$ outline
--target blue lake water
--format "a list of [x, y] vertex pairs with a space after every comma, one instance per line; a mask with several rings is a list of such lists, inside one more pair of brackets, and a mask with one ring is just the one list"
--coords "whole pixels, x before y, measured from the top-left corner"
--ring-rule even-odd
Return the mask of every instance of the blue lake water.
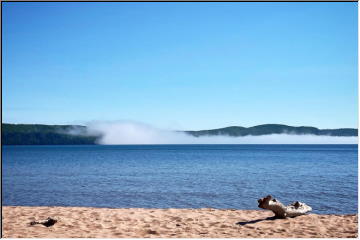
[[349, 214], [357, 212], [357, 183], [358, 166], [357, 155], [357, 145], [142, 145], [112, 146], [91, 145], [87, 146], [3, 146], [2, 159], [3, 173], [2, 177], [3, 205], [45, 206], [69, 206], [167, 208], [200, 208], [205, 207], [243, 209], [257, 209], [257, 199], [270, 194], [287, 204], [297, 200], [304, 202], [313, 207], [313, 213]]

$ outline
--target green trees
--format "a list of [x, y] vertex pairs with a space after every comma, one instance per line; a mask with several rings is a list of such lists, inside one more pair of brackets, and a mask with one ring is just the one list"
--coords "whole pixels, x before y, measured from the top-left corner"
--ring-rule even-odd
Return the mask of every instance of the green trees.
[[195, 137], [204, 136], [214, 136], [218, 135], [237, 136], [246, 136], [250, 135], [255, 136], [273, 134], [292, 134], [303, 135], [305, 134], [335, 136], [358, 136], [358, 130], [350, 128], [334, 129], [320, 129], [313, 127], [303, 127], [305, 126], [298, 127], [294, 127], [285, 125], [277, 124], [265, 124], [247, 128], [235, 126], [217, 129], [196, 131], [187, 131], [185, 132]]
[[97, 139], [100, 136], [90, 136], [86, 135], [86, 127], [82, 126], [70, 125], [49, 125], [27, 124], [2, 124], [2, 144], [5, 145], [67, 145], [90, 144], [95, 144]]
[[[2, 145], [71, 145], [92, 144], [96, 144], [101, 135], [88, 135], [86, 126], [72, 125], [51, 125], [29, 124], [2, 124]], [[247, 128], [235, 126], [210, 130], [192, 131], [186, 131], [184, 132], [195, 137], [206, 136], [214, 136], [219, 135], [236, 137], [241, 136], [255, 136], [273, 134], [291, 134], [302, 135], [307, 134], [329, 136], [358, 136], [358, 130], [350, 128], [336, 129], [320, 129], [313, 127], [295, 127], [277, 124], [265, 124]]]

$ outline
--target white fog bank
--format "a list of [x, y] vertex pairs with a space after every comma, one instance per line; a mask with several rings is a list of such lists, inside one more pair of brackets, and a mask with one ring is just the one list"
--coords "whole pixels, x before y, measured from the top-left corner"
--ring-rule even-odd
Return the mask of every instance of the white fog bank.
[[131, 144], [357, 144], [358, 140], [357, 137], [343, 137], [327, 136], [305, 135], [276, 134], [257, 136], [232, 137], [228, 136], [208, 136], [194, 137], [185, 133], [168, 130], [159, 129], [146, 124], [129, 121], [118, 121], [116, 122], [92, 122], [87, 124], [88, 130], [88, 134], [101, 134], [101, 137], [98, 143], [106, 145]]

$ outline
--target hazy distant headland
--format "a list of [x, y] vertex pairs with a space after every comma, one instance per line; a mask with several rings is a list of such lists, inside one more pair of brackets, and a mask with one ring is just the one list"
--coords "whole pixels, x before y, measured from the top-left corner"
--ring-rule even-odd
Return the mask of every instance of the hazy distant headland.
[[[10, 124], [4, 123], [2, 126], [2, 145], [69, 145], [98, 144], [102, 134], [99, 132], [88, 131], [88, 127], [79, 125], [53, 125], [31, 124]], [[233, 126], [217, 129], [193, 131], [176, 131], [195, 138], [217, 136], [237, 137], [252, 136], [259, 136], [277, 134], [300, 135], [329, 136], [340, 137], [354, 137], [358, 136], [358, 129], [350, 128], [328, 129], [320, 129], [313, 127], [302, 126], [298, 127], [290, 126], [279, 124], [266, 124], [250, 127]]]
[[87, 130], [86, 126], [74, 125], [52, 125], [30, 124], [2, 124], [2, 144], [5, 145], [73, 145], [92, 144], [96, 144], [96, 140], [101, 136], [92, 136], [86, 134]]
[[307, 134], [321, 136], [358, 136], [358, 130], [353, 128], [327, 129], [319, 129], [314, 127], [310, 127], [304, 126], [296, 127], [279, 124], [265, 124], [263, 125], [259, 125], [247, 128], [238, 126], [233, 126], [222, 128], [209, 130], [191, 131], [184, 131], [187, 133], [196, 137], [202, 136], [206, 136], [225, 135], [235, 137], [244, 136], [248, 136], [250, 135], [255, 136], [275, 134], [288, 134], [303, 135]]

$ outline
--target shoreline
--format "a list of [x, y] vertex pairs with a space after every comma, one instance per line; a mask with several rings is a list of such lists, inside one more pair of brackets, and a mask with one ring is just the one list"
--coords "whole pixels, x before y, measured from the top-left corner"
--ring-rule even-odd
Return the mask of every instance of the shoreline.
[[[341, 215], [329, 214], [309, 214], [293, 218], [281, 219], [272, 219], [272, 211], [256, 210], [216, 209], [210, 208], [188, 209], [181, 209], [169, 208], [165, 209], [151, 208], [121, 208], [75, 207], [41, 206], [37, 207], [17, 206], [2, 206], [3, 238], [137, 238], [314, 238], [358, 238], [358, 214]], [[29, 222], [43, 220], [49, 217], [59, 221], [49, 228], [39, 224], [31, 226]]]
[[[82, 209], [80, 208], [89, 209], [110, 209], [115, 210], [119, 209], [128, 210], [132, 209], [135, 210], [137, 209], [142, 210], [192, 210], [217, 210], [238, 211], [270, 211], [270, 210], [258, 208], [248, 209], [225, 208], [208, 207], [188, 208], [162, 208], [134, 207], [110, 207], [104, 206], [106, 207], [84, 206], [68, 206], [54, 205], [56, 206], [46, 205], [33, 206], [25, 205], [4, 205], [3, 203], [2, 208], [13, 208], [17, 207], [22, 208], [71, 208]], [[311, 215], [321, 215], [342, 216], [349, 216], [358, 215], [358, 213], [313, 213], [313, 211], [312, 211], [305, 215], [313, 214]]]

